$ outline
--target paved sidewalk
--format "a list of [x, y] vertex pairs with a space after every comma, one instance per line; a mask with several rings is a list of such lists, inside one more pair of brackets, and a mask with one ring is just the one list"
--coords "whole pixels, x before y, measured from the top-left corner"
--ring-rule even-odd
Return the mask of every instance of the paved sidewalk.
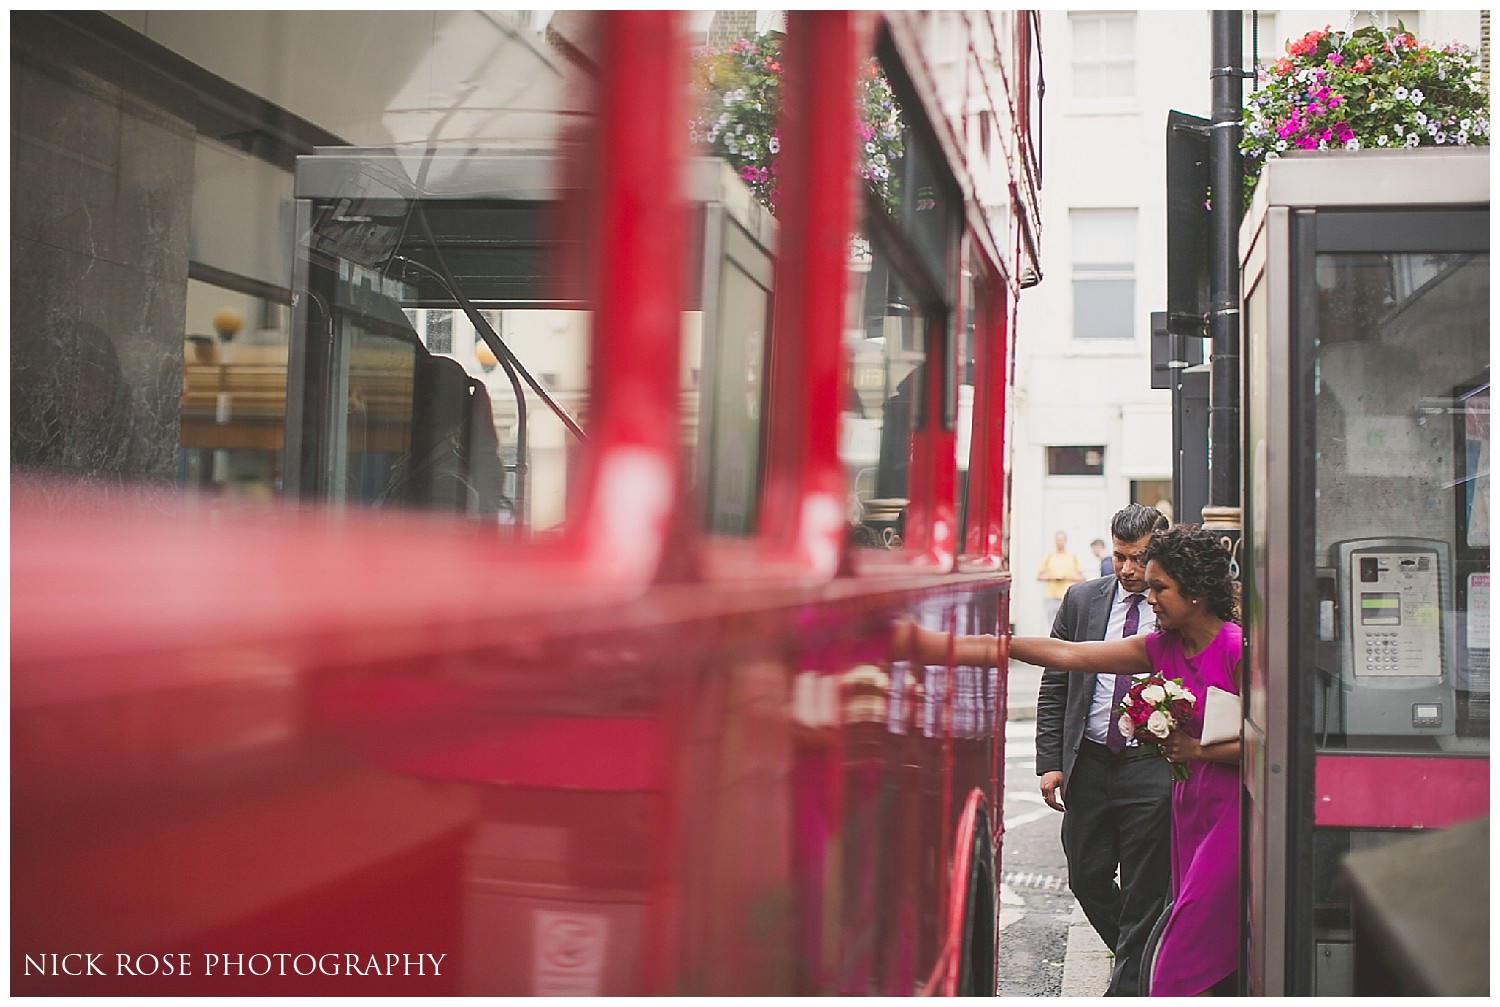
[[1108, 988], [1113, 959], [1107, 947], [1086, 919], [1081, 907], [1075, 900], [1073, 915], [1069, 923], [1067, 942], [1063, 968], [1061, 997], [1101, 997]]
[[[1101, 997], [1108, 987], [1113, 958], [1075, 901], [1068, 929], [1063, 969], [1061, 997]], [[1034, 721], [1036, 714], [1036, 698], [1043, 669], [1031, 665], [1014, 662], [1009, 665], [1007, 684], [1008, 721]], [[1003, 927], [1006, 914], [1014, 910], [1002, 905], [1001, 913]]]

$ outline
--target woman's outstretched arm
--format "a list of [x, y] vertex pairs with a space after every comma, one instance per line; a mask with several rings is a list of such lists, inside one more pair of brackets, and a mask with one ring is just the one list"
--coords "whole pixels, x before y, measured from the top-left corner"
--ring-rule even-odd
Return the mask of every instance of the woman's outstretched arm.
[[954, 666], [993, 667], [997, 665], [997, 638], [989, 635], [954, 635], [942, 631], [926, 629], [909, 619], [900, 619], [893, 627], [891, 654], [892, 660], [910, 660], [916, 663], [930, 665], [947, 664], [951, 653]]
[[1152, 670], [1143, 635], [1121, 639], [1074, 642], [1048, 637], [1013, 637], [1010, 642], [1010, 658], [1029, 664], [1071, 672], [1121, 674], [1148, 674]]
[[[1010, 642], [1010, 658], [1028, 663], [1067, 671], [1124, 674], [1150, 673], [1151, 667], [1143, 635], [1124, 639], [1106, 641], [1072, 642], [1049, 638], [1013, 637]], [[993, 667], [998, 664], [999, 639], [988, 635], [960, 635], [955, 637], [945, 632], [925, 629], [910, 620], [896, 624], [892, 642], [892, 659], [907, 659], [923, 664], [947, 664], [951, 652], [954, 665]]]

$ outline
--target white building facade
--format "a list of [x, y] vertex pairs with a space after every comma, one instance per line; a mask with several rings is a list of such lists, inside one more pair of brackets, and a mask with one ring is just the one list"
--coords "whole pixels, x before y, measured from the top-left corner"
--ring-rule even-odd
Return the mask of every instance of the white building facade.
[[[1088, 543], [1109, 538], [1109, 519], [1132, 500], [1152, 505], [1172, 499], [1172, 420], [1170, 391], [1150, 388], [1150, 313], [1166, 308], [1165, 131], [1170, 109], [1208, 118], [1211, 111], [1211, 17], [1208, 11], [1051, 10], [1041, 16], [1046, 85], [1041, 206], [1043, 282], [1020, 299], [1013, 422], [1011, 557], [1015, 583], [1011, 610], [1016, 632], [1027, 636], [1050, 633], [1035, 572], [1061, 530], [1088, 577], [1098, 571]], [[1403, 24], [1423, 41], [1481, 45], [1481, 12], [1471, 11], [1264, 11], [1244, 17], [1244, 64], [1249, 67], [1255, 34], [1263, 63], [1282, 53], [1286, 42], [1325, 25], [1341, 31], [1367, 24]], [[1197, 523], [1201, 515], [1184, 513], [1172, 519]]]

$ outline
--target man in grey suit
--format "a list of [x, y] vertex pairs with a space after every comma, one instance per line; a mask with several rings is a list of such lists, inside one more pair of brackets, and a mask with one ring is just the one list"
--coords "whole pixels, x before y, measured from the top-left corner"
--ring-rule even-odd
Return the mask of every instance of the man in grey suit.
[[[1064, 814], [1061, 832], [1071, 887], [1092, 926], [1115, 954], [1108, 995], [1143, 995], [1143, 958], [1149, 933], [1164, 904], [1170, 886], [1170, 769], [1154, 746], [1127, 743], [1117, 731], [1115, 707], [1129, 682], [1128, 676], [1077, 674], [1049, 668], [1042, 675], [1036, 715], [1036, 769], [1045, 803]], [[1052, 637], [1073, 641], [1114, 639], [1154, 630], [1155, 616], [1145, 601], [1144, 553], [1154, 533], [1170, 524], [1157, 509], [1133, 503], [1115, 514], [1111, 523], [1114, 574], [1073, 585], [1066, 594], [1053, 625]]]

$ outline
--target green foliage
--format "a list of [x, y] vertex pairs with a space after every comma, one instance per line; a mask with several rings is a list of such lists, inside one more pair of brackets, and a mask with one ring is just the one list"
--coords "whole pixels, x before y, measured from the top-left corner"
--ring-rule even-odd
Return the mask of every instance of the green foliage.
[[1251, 95], [1244, 110], [1241, 149], [1244, 155], [1246, 205], [1265, 162], [1298, 150], [1385, 148], [1489, 144], [1489, 109], [1487, 84], [1474, 52], [1457, 43], [1438, 48], [1419, 42], [1400, 23], [1394, 28], [1365, 27], [1349, 33], [1320, 29], [1288, 44], [1286, 54], [1260, 72], [1265, 85]]
[[[775, 214], [778, 189], [777, 166], [782, 140], [776, 127], [783, 70], [780, 62], [782, 39], [777, 35], [765, 35], [699, 51], [693, 72], [699, 110], [691, 124], [691, 139], [706, 146], [730, 163], [762, 204]], [[903, 130], [900, 113], [888, 82], [873, 59], [861, 71], [859, 86], [859, 172], [892, 211], [899, 205], [898, 165], [904, 151]]]

